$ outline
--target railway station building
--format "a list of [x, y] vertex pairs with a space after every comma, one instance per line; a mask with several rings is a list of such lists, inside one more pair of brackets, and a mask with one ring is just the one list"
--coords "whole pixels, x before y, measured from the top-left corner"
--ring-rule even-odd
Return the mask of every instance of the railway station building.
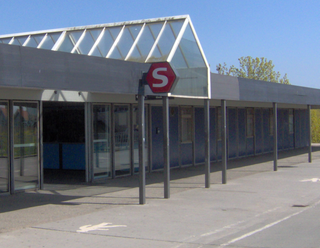
[[[168, 141], [170, 169], [225, 160], [276, 152], [282, 150], [310, 147], [310, 109], [320, 107], [320, 90], [303, 87], [239, 78], [212, 73], [189, 15], [163, 18], [58, 29], [6, 35], [0, 35], [0, 193], [6, 194], [31, 189], [42, 189], [47, 177], [55, 177], [72, 172], [78, 173], [82, 182], [92, 182], [99, 180], [133, 175], [139, 172], [139, 145], [143, 145], [145, 151], [143, 157], [146, 173], [164, 169], [166, 154], [163, 144]], [[139, 111], [138, 100], [139, 83], [144, 72], [148, 71], [151, 64], [157, 62], [169, 62], [180, 77], [172, 92], [162, 95], [155, 94], [145, 85], [144, 111]], [[144, 143], [139, 142], [139, 113], [144, 115]], [[164, 111], [168, 114], [168, 130], [164, 121]], [[164, 132], [168, 134], [168, 140], [164, 137]], [[166, 106], [163, 99], [169, 101]]]

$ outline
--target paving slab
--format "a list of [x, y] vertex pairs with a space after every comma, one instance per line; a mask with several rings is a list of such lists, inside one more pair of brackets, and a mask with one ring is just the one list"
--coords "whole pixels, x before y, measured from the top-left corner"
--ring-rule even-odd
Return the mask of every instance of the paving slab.
[[[306, 163], [306, 154], [302, 153], [294, 158], [290, 157], [285, 157], [279, 161], [279, 168], [277, 172], [272, 171], [272, 161], [259, 160], [255, 157], [248, 165], [248, 160], [231, 161], [231, 167], [228, 171], [228, 183], [224, 185], [215, 181], [221, 179], [221, 172], [217, 170], [211, 173], [212, 186], [208, 189], [204, 188], [204, 176], [201, 172], [201, 167], [195, 167], [184, 170], [172, 171], [173, 177], [171, 184], [171, 199], [163, 199], [163, 186], [161, 173], [148, 176], [149, 182], [147, 186], [147, 205], [138, 205], [138, 187], [130, 187], [130, 181], [135, 178], [120, 179], [127, 182], [128, 187], [121, 187], [121, 181], [113, 185], [109, 184], [112, 189], [103, 190], [104, 185], [98, 185], [53, 189], [0, 198], [7, 202], [0, 207], [0, 239], [1, 247], [86, 247], [90, 246], [123, 247], [181, 247], [185, 248], [202, 247], [251, 247], [247, 240], [258, 242], [253, 236], [247, 239], [237, 239], [249, 233], [254, 233], [262, 228], [291, 216], [297, 216], [302, 213], [302, 208], [308, 210], [318, 205], [320, 200], [320, 152], [314, 152], [314, 163]], [[26, 201], [20, 207], [16, 206], [17, 200]]]

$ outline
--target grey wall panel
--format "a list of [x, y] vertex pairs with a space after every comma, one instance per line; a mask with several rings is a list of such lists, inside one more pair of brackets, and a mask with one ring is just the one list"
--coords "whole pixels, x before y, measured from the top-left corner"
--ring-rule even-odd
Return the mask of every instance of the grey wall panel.
[[20, 65], [20, 47], [18, 46], [13, 46], [0, 44], [0, 85], [3, 86], [20, 86], [21, 82]]
[[211, 73], [211, 94], [212, 99], [220, 99], [233, 100], [257, 102], [275, 102], [279, 103], [302, 104], [320, 105], [320, 90], [311, 88], [275, 83], [268, 82], [242, 78], [238, 78], [234, 77]]
[[138, 89], [138, 83], [142, 71], [147, 71], [150, 65], [146, 64], [109, 59], [90, 56], [78, 55], [60, 52], [32, 48], [26, 47], [22, 47], [0, 44], [1, 72], [0, 81], [0, 85], [16, 87], [19, 86], [26, 88], [66, 90], [128, 94], [136, 94]]

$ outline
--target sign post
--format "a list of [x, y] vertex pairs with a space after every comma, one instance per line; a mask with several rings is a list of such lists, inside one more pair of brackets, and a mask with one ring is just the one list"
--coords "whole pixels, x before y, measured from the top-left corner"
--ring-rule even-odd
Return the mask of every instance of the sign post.
[[164, 198], [170, 198], [170, 155], [169, 150], [170, 152], [169, 142], [170, 144], [169, 135], [169, 100], [168, 95], [174, 88], [178, 80], [177, 74], [168, 62], [160, 62], [152, 64], [146, 76], [146, 80], [151, 89], [153, 93], [158, 94], [164, 94], [162, 98], [163, 100], [163, 147], [164, 169]]
[[138, 97], [138, 119], [139, 131], [138, 129], [139, 135], [139, 204], [144, 204], [146, 203], [145, 194], [145, 183], [146, 185], [145, 178], [145, 115], [144, 98], [145, 92], [144, 87], [146, 83], [145, 80], [145, 75], [144, 73], [142, 78], [139, 82]]

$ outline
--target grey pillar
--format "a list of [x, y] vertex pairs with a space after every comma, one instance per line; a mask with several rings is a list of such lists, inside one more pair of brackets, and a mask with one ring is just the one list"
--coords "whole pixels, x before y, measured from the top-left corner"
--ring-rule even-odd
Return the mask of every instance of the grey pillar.
[[308, 141], [308, 162], [311, 163], [312, 161], [312, 143], [311, 126], [311, 107], [312, 106], [308, 105], [308, 133], [309, 131], [308, 136], [309, 140]]
[[14, 182], [14, 138], [13, 140], [14, 134], [14, 127], [13, 108], [13, 102], [11, 101], [9, 101], [9, 152], [10, 170], [10, 179], [9, 177], [10, 183], [10, 194], [14, 194], [15, 187]]
[[114, 104], [111, 104], [111, 155], [112, 173], [112, 178], [114, 178], [116, 177], [115, 168], [115, 128], [114, 111]]
[[169, 143], [169, 101], [168, 96], [164, 96], [163, 99], [163, 146], [164, 166], [164, 198], [170, 198], [170, 164]]
[[278, 118], [277, 109], [277, 103], [273, 103], [273, 114], [274, 118], [273, 127], [274, 145], [274, 171], [277, 171], [278, 167], [277, 163], [278, 157], [278, 129], [277, 122], [278, 124], [277, 116]]
[[227, 127], [226, 118], [226, 100], [221, 100], [221, 111], [222, 127], [221, 131], [222, 145], [222, 183], [225, 184], [227, 183], [227, 138], [226, 125]]
[[205, 99], [204, 102], [204, 108], [205, 132], [205, 188], [210, 188], [210, 110], [209, 99]]
[[[86, 182], [92, 182], [94, 179], [94, 174], [92, 165], [93, 145], [92, 130], [93, 132], [92, 119], [92, 104], [87, 102], [85, 102], [85, 148], [86, 166], [86, 170], [85, 174], [86, 178]], [[98, 156], [98, 155], [99, 154], [95, 155]]]
[[39, 125], [38, 123], [39, 131], [39, 144], [38, 148], [39, 158], [40, 172], [39, 170], [40, 175], [39, 179], [40, 181], [39, 185], [41, 190], [44, 189], [44, 176], [43, 159], [43, 103], [41, 100], [39, 103]]
[[145, 142], [145, 118], [144, 97], [144, 85], [140, 82], [139, 88], [138, 101], [138, 115], [139, 135], [139, 204], [144, 204], [146, 203], [145, 192]]

